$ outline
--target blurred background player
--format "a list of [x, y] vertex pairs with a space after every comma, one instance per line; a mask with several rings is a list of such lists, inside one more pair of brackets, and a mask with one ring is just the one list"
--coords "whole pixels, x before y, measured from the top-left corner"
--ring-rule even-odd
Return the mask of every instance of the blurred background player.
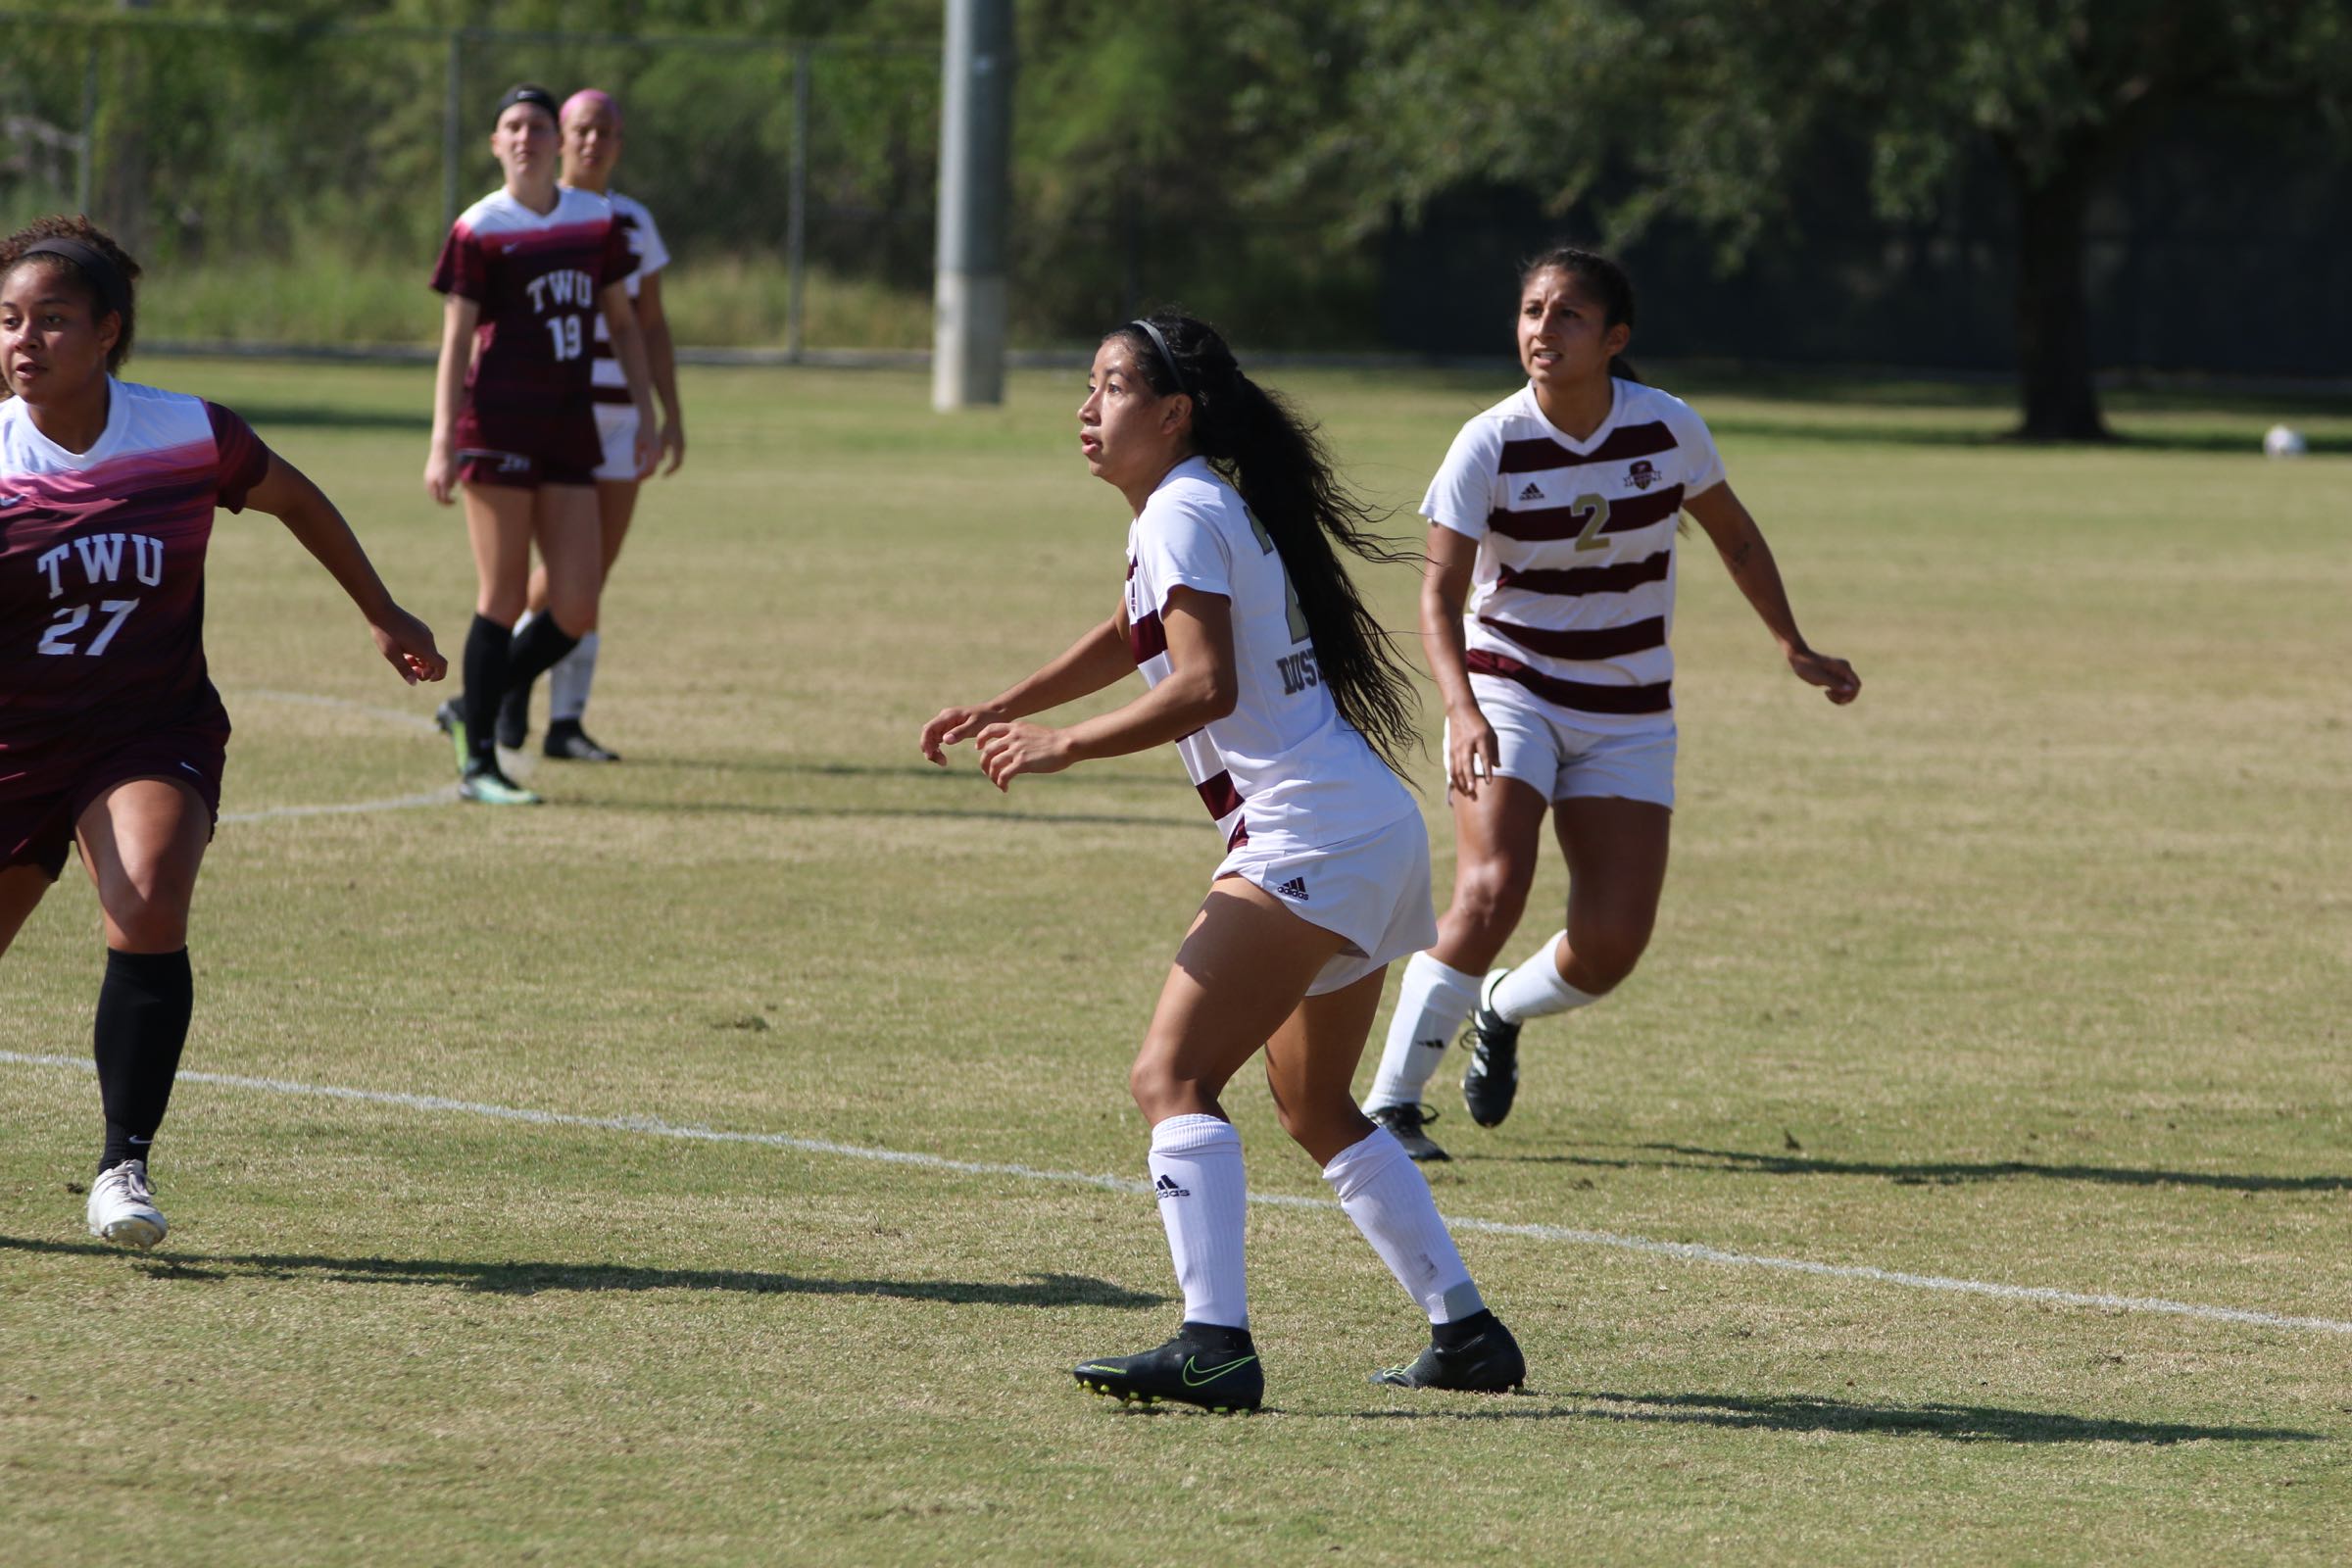
[[[1421, 505], [1430, 524], [1419, 625], [1446, 715], [1446, 768], [1457, 838], [1456, 886], [1436, 946], [1409, 961], [1366, 1109], [1422, 1160], [1448, 1157], [1426, 1132], [1422, 1093], [1452, 1035], [1467, 1022], [1463, 1099], [1479, 1126], [1498, 1126], [1514, 1102], [1519, 1029], [1525, 1020], [1589, 1004], [1615, 988], [1637, 965], [1653, 928], [1668, 854], [1676, 747], [1670, 646], [1679, 513], [1695, 517], [1797, 676], [1842, 706], [1861, 690], [1849, 663], [1812, 651], [1799, 633], [1768, 543], [1729, 485], [1706, 425], [1683, 402], [1638, 381], [1619, 359], [1634, 328], [1634, 290], [1614, 261], [1566, 246], [1537, 259], [1522, 275], [1516, 341], [1529, 385], [1466, 423]], [[1540, 855], [1540, 829], [1547, 807], [1571, 875], [1566, 927], [1514, 969], [1486, 972], [1519, 922]]]
[[134, 341], [136, 264], [85, 219], [47, 218], [0, 241], [0, 367], [13, 397], [0, 404], [0, 952], [4, 954], [77, 844], [101, 906], [108, 955], [92, 1029], [106, 1138], [85, 1209], [90, 1232], [111, 1242], [149, 1248], [167, 1234], [147, 1167], [191, 1020], [193, 989], [186, 935], [192, 890], [217, 819], [229, 721], [209, 676], [201, 639], [205, 561], [217, 507], [275, 514], [357, 604], [382, 655], [407, 681], [441, 679], [446, 666], [426, 626], [395, 604], [339, 512], [305, 475], [270, 452], [237, 415], [197, 398], [115, 380]]
[[[661, 273], [670, 261], [653, 217], [642, 203], [610, 187], [623, 145], [620, 113], [609, 93], [585, 87], [564, 101], [561, 115], [563, 185], [608, 197], [635, 262], [625, 285], [635, 308], [655, 391], [663, 413], [659, 447], [667, 460], [662, 474], [674, 473], [684, 459], [685, 439], [671, 336], [663, 307]], [[594, 471], [605, 576], [609, 578], [633, 518], [641, 477], [635, 445], [640, 420], [602, 315], [595, 319], [593, 395], [604, 459]], [[601, 631], [592, 617], [573, 648], [549, 672], [550, 723], [542, 749], [549, 759], [615, 762], [619, 756], [588, 737], [582, 726], [601, 645]], [[530, 684], [511, 686], [498, 714], [498, 743], [513, 750], [527, 739]], [[533, 571], [526, 613], [515, 629], [519, 635], [548, 605], [547, 574], [544, 565]]]
[[[1431, 1343], [1414, 1362], [1373, 1375], [1395, 1386], [1502, 1391], [1522, 1382], [1525, 1362], [1510, 1333], [1482, 1302], [1423, 1179], [1393, 1136], [1360, 1114], [1349, 1093], [1390, 962], [1427, 943], [1431, 930], [1427, 839], [1418, 808], [1389, 763], [1413, 742], [1411, 691], [1334, 548], [1386, 560], [1364, 509], [1340, 486], [1312, 430], [1240, 370], [1223, 340], [1198, 319], [1167, 315], [1123, 325], [1101, 342], [1078, 422], [1089, 470], [1120, 490], [1132, 510], [1122, 606], [1053, 662], [985, 705], [945, 709], [923, 728], [921, 750], [944, 765], [942, 747], [974, 737], [984, 772], [1002, 789], [1016, 777], [1174, 742], [1228, 852], [1172, 965], [1129, 1082], [1152, 1131], [1148, 1163], [1186, 1306], [1177, 1337], [1152, 1351], [1079, 1364], [1081, 1385], [1123, 1399], [1172, 1399], [1225, 1411], [1258, 1406], [1264, 1380], [1249, 1328], [1243, 1250], [1247, 1193], [1240, 1138], [1218, 1101], [1230, 1078], [1260, 1050], [1283, 1127], [1317, 1162], [1344, 1209], [1431, 1322]], [[1059, 730], [1018, 720], [1107, 687], [1137, 668], [1149, 690], [1117, 710]]]
[[[545, 88], [522, 83], [502, 96], [490, 139], [505, 184], [461, 214], [442, 250], [432, 286], [446, 296], [425, 488], [436, 504], [448, 505], [461, 484], [479, 589], [464, 656], [465, 693], [440, 707], [435, 718], [457, 743], [463, 799], [497, 805], [537, 804], [539, 797], [505, 776], [494, 752], [497, 708], [510, 686], [526, 686], [575, 646], [573, 629], [593, 626], [604, 565], [593, 474], [604, 459], [592, 400], [592, 319], [605, 318], [640, 425], [635, 440], [635, 470], [651, 467], [655, 438], [644, 348], [624, 281], [636, 263], [604, 196], [558, 186], [558, 106]], [[518, 635], [511, 629], [525, 608], [534, 541], [545, 567], [548, 609]]]

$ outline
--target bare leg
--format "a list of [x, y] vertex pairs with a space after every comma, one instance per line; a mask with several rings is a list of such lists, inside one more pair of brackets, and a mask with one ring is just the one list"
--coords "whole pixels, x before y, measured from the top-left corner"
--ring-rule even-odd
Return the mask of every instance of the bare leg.
[[1514, 778], [1485, 780], [1476, 799], [1455, 794], [1451, 799], [1456, 834], [1456, 869], [1451, 903], [1440, 920], [1440, 938], [1430, 953], [1446, 966], [1477, 975], [1491, 966], [1517, 927], [1537, 867], [1545, 802], [1534, 788]]
[[166, 778], [141, 778], [119, 784], [106, 791], [83, 811], [76, 828], [83, 858], [101, 905], [107, 944], [113, 951], [136, 954], [171, 954], [186, 947], [188, 914], [195, 881], [212, 833], [212, 820], [201, 799], [190, 788]]
[[17, 864], [0, 869], [0, 956], [4, 956], [16, 936], [50, 886], [50, 880], [41, 867], [28, 864]]
[[1669, 808], [1616, 797], [1561, 800], [1555, 807], [1555, 831], [1571, 871], [1565, 941], [1555, 951], [1554, 959], [1562, 979], [1578, 990], [1596, 997], [1612, 990], [1634, 970], [1652, 935], [1668, 860], [1672, 813]]

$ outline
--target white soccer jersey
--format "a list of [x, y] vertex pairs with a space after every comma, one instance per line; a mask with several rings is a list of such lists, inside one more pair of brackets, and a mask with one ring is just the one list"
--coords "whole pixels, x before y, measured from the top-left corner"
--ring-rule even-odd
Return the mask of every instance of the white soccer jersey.
[[1702, 419], [1678, 398], [1638, 382], [1615, 379], [1611, 414], [1587, 439], [1574, 441], [1544, 418], [1531, 385], [1471, 419], [1456, 437], [1421, 507], [1422, 515], [1479, 543], [1465, 623], [1466, 660], [1472, 675], [1511, 680], [1564, 711], [1578, 727], [1613, 734], [1673, 726], [1670, 636], [1674, 606], [1677, 518], [1687, 499], [1724, 481], [1721, 461]]
[[1173, 671], [1161, 618], [1171, 590], [1181, 586], [1229, 600], [1239, 687], [1234, 711], [1177, 742], [1184, 764], [1228, 849], [1247, 843], [1323, 847], [1377, 830], [1418, 810], [1414, 800], [1360, 734], [1341, 717], [1321, 680], [1309, 636], [1277, 549], [1235, 492], [1199, 457], [1178, 465], [1160, 482], [1130, 528], [1125, 598], [1131, 653], [1148, 685], [1156, 685]]
[[[650, 212], [640, 201], [616, 192], [608, 193], [614, 222], [621, 229], [637, 267], [625, 278], [627, 293], [633, 302], [639, 297], [643, 278], [664, 269], [671, 260]], [[598, 403], [629, 403], [625, 377], [612, 343], [610, 327], [600, 310], [595, 317], [592, 378]]]

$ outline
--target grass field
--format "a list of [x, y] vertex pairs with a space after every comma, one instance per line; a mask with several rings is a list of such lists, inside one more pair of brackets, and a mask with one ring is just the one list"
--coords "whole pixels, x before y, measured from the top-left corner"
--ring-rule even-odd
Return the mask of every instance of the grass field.
[[[916, 726], [943, 703], [986, 697], [1112, 605], [1124, 515], [1075, 459], [1072, 376], [1017, 376], [1005, 410], [936, 418], [914, 374], [698, 371], [686, 379], [695, 445], [684, 475], [654, 485], [611, 600], [593, 727], [630, 759], [601, 771], [541, 765], [544, 810], [402, 805], [449, 784], [448, 753], [325, 578], [268, 518], [222, 516], [212, 559], [208, 644], [238, 733], [195, 924], [197, 1020], [155, 1169], [173, 1234], [155, 1257], [113, 1254], [81, 1233], [98, 1102], [82, 1057], [100, 960], [93, 898], [70, 873], [0, 966], [0, 1509], [8, 1563], [744, 1562], [2340, 1561], [2352, 1506], [2352, 416], [2297, 411], [2321, 455], [2288, 465], [2254, 456], [2269, 408], [2120, 402], [2123, 447], [2050, 452], [1995, 443], [2006, 409], [1936, 388], [1691, 387], [1778, 550], [1809, 634], [1864, 671], [1862, 702], [1836, 711], [1789, 678], [1700, 539], [1687, 560], [1678, 639], [1684, 740], [1675, 868], [1645, 968], [1606, 1006], [1529, 1029], [1518, 1112], [1480, 1134], [1443, 1072], [1437, 1195], [1465, 1254], [1531, 1354], [1524, 1396], [1405, 1396], [1363, 1381], [1422, 1339], [1418, 1320], [1245, 1078], [1229, 1101], [1268, 1203], [1252, 1209], [1253, 1311], [1273, 1409], [1250, 1420], [1124, 1411], [1073, 1392], [1070, 1362], [1157, 1343], [1179, 1309], [1150, 1200], [1087, 1177], [1140, 1178], [1145, 1132], [1122, 1088], [1132, 1047], [1217, 847], [1171, 756], [1137, 757], [995, 791], [916, 758]], [[343, 502], [398, 591], [456, 650], [471, 598], [459, 522], [420, 498], [427, 373], [167, 362], [146, 369], [238, 408]], [[1503, 379], [1288, 374], [1367, 488], [1409, 508], [1454, 429]], [[2236, 1310], [2251, 1317], [1958, 1291], [1955, 1280]], [[1444, 880], [1451, 865], [1434, 759], [1419, 769]], [[1409, 626], [1410, 580], [1376, 577], [1394, 623]], [[1641, 1250], [1631, 1240], [1697, 1244], [1746, 1262]]]

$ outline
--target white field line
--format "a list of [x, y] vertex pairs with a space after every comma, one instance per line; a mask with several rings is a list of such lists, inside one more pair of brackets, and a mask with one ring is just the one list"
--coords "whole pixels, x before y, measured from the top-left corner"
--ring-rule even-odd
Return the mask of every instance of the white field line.
[[[1448, 1215], [1446, 1221], [1453, 1230], [1628, 1251], [1701, 1263], [1765, 1269], [1962, 1295], [2335, 1334], [2352, 1334], [2352, 1321], [2274, 1313], [2161, 1298], [2068, 1291], [1775, 1256], [1574, 1228]], [[979, 1161], [775, 1134], [728, 1131], [674, 1124], [651, 1116], [600, 1117], [418, 1095], [184, 1070], [177, 1080], [282, 1096], [327, 1099], [540, 1125], [628, 1133], [686, 1141], [757, 1146], [923, 1169], [1079, 1186], [1149, 1197], [1151, 1185], [1131, 1178]], [[0, 1064], [95, 1072], [93, 1063], [84, 1058], [0, 1051]], [[1260, 1206], [1337, 1212], [1341, 1205], [1331, 1200], [1251, 1192], [1248, 1200]]]
[[[427, 791], [396, 798], [337, 804], [282, 806], [220, 813], [220, 822], [232, 824], [424, 808], [451, 804], [459, 798], [455, 783]], [[428, 733], [437, 731], [433, 719], [411, 711], [332, 696], [270, 689], [244, 688], [234, 692], [238, 702], [255, 699], [354, 712]]]

